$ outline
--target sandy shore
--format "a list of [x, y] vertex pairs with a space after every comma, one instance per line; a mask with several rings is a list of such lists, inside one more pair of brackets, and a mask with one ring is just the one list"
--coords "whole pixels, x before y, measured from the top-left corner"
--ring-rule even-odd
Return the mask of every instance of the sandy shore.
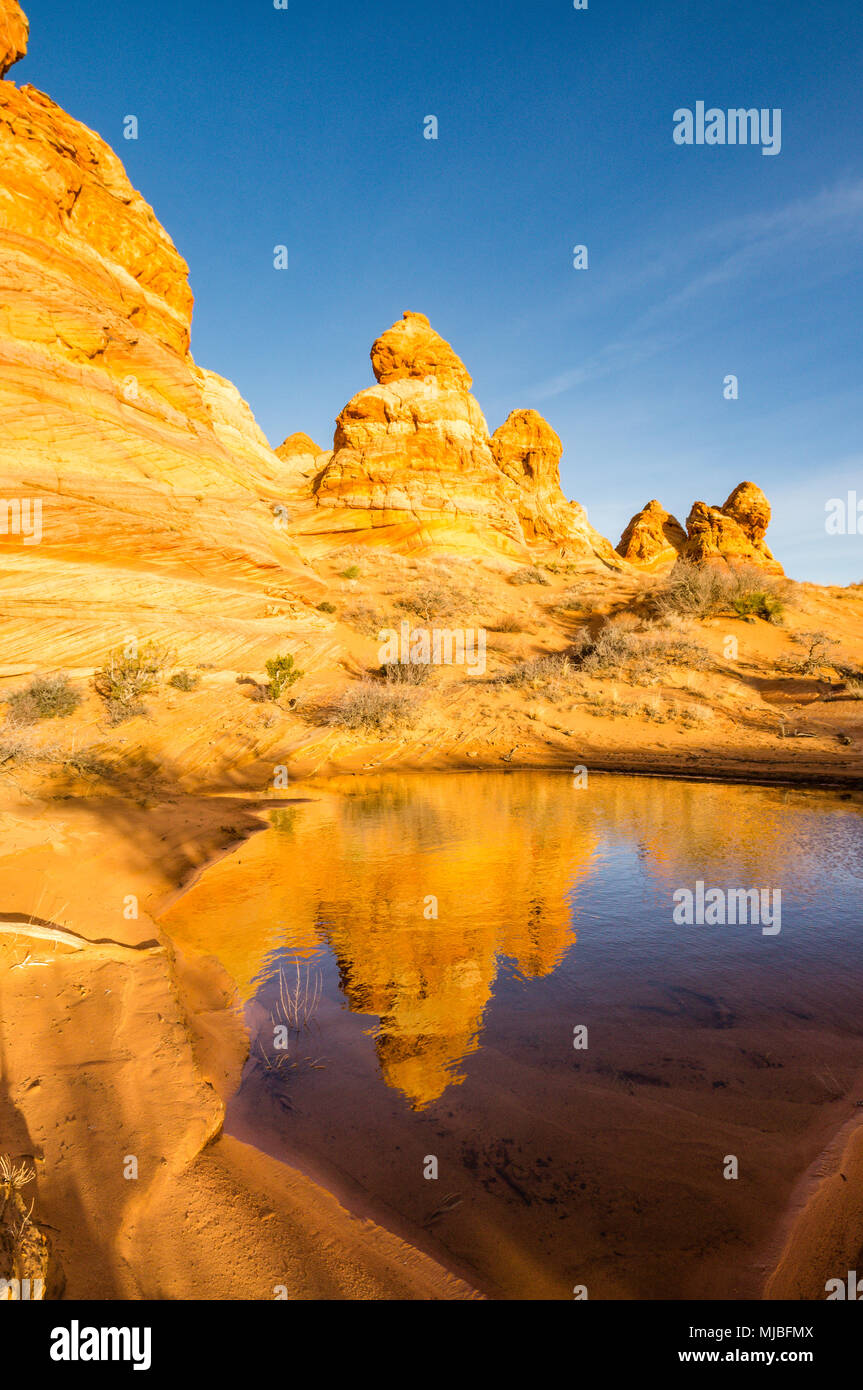
[[[143, 810], [123, 803], [6, 806], [1, 813], [0, 917], [30, 916], [35, 882], [45, 883], [38, 917], [100, 944], [81, 949], [20, 931], [0, 934], [0, 1129], [5, 1153], [34, 1160], [36, 1215], [56, 1243], [69, 1298], [465, 1298], [472, 1291], [440, 1266], [376, 1224], [354, 1218], [328, 1193], [298, 1172], [222, 1134], [225, 1100], [236, 1087], [248, 1048], [233, 982], [213, 957], [185, 961], [150, 915], [197, 869], [258, 824], [252, 810], [238, 802], [215, 799]], [[156, 950], [128, 950], [128, 946], [156, 939]], [[138, 900], [138, 917], [126, 918], [132, 896]]]

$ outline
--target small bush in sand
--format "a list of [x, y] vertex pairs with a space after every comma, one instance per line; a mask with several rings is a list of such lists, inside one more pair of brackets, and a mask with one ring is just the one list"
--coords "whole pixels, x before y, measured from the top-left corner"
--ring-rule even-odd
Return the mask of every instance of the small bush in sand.
[[836, 669], [842, 680], [843, 684], [842, 694], [845, 698], [858, 699], [863, 699], [863, 672], [859, 668], [845, 665], [837, 665]]
[[546, 586], [550, 583], [548, 577], [538, 568], [534, 566], [527, 566], [519, 569], [510, 574], [508, 580], [510, 584], [518, 586], [525, 585], [539, 585]]
[[826, 632], [818, 631], [805, 631], [792, 634], [792, 641], [802, 649], [800, 657], [787, 657], [784, 663], [788, 669], [797, 674], [808, 675], [817, 675], [826, 666], [830, 665], [830, 652], [837, 645]]
[[391, 615], [366, 603], [358, 603], [343, 612], [342, 617], [345, 622], [366, 637], [378, 638], [381, 631], [395, 626], [397, 622]]
[[550, 613], [558, 616], [569, 617], [575, 612], [582, 612], [589, 608], [589, 602], [584, 593], [578, 589], [570, 588], [562, 593], [549, 608]]
[[156, 688], [169, 659], [168, 650], [150, 641], [142, 646], [135, 655], [128, 655], [128, 648], [116, 648], [110, 653], [105, 666], [95, 672], [93, 682], [97, 693], [104, 699], [110, 724], [115, 724], [145, 712], [141, 697]]
[[28, 686], [10, 694], [7, 703], [10, 714], [17, 723], [32, 724], [41, 719], [67, 717], [81, 704], [81, 695], [70, 683], [64, 674], [35, 677]]
[[471, 610], [473, 603], [473, 597], [456, 584], [446, 579], [434, 578], [421, 583], [408, 594], [397, 601], [397, 606], [404, 611], [414, 614], [425, 622], [429, 622]]
[[296, 667], [293, 655], [288, 654], [277, 656], [266, 661], [265, 668], [268, 679], [265, 689], [270, 700], [277, 701], [285, 691], [294, 685], [305, 673]]
[[332, 614], [336, 612], [336, 605], [326, 599], [317, 605], [317, 611], [328, 614]]
[[340, 572], [340, 577], [350, 580], [358, 578], [361, 572], [359, 566], [355, 564], [349, 566]]
[[386, 685], [370, 682], [364, 682], [359, 685], [348, 689], [339, 696], [331, 709], [328, 722], [333, 726], [353, 731], [384, 733], [394, 732], [412, 725], [417, 718], [416, 697], [396, 685]]
[[522, 687], [570, 676], [575, 672], [575, 664], [567, 653], [553, 653], [522, 662], [495, 678], [494, 683]]
[[26, 763], [35, 759], [36, 748], [31, 735], [13, 723], [7, 723], [0, 732], [0, 769], [16, 763]]
[[525, 661], [494, 677], [493, 684], [510, 686], [523, 691], [533, 690], [552, 702], [559, 701], [571, 697], [576, 691], [576, 665], [568, 653], [553, 653]]
[[420, 686], [428, 682], [432, 673], [432, 665], [428, 662], [410, 662], [392, 661], [383, 664], [376, 673], [392, 685]]
[[732, 611], [739, 617], [758, 617], [772, 623], [779, 623], [784, 615], [785, 606], [781, 597], [775, 592], [762, 588], [744, 589], [731, 596], [730, 605]]
[[505, 614], [487, 622], [486, 625], [489, 631], [497, 633], [516, 633], [524, 631], [524, 620], [513, 614]]
[[184, 669], [175, 673], [169, 678], [168, 685], [173, 688], [185, 692], [192, 692], [200, 686], [201, 679], [199, 675]]
[[627, 615], [606, 624], [594, 638], [584, 628], [577, 635], [574, 650], [574, 659], [580, 670], [587, 674], [626, 671], [635, 683], [659, 675], [667, 665], [701, 669], [708, 663], [709, 655], [704, 645], [682, 636], [676, 636], [664, 631], [636, 631], [634, 620]]
[[65, 743], [61, 741], [39, 742], [31, 729], [19, 727], [12, 721], [8, 721], [0, 732], [0, 772], [15, 769], [21, 770], [47, 767], [54, 771], [61, 769], [79, 776], [90, 777], [107, 777], [113, 769], [92, 749], [78, 747], [75, 742]]
[[714, 713], [712, 709], [706, 706], [698, 704], [677, 705], [673, 704], [669, 707], [671, 715], [686, 728], [691, 728], [701, 724], [710, 723], [714, 718]]

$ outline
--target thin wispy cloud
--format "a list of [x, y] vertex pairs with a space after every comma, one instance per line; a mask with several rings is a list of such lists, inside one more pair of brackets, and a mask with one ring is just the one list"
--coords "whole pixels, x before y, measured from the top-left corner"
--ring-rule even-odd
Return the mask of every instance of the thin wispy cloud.
[[[863, 239], [863, 179], [846, 180], [769, 213], [744, 214], [689, 234], [685, 259], [679, 243], [650, 257], [636, 278], [623, 271], [613, 272], [612, 292], [620, 293], [629, 280], [629, 292], [678, 277], [678, 287], [658, 298], [637, 314], [626, 333], [618, 335], [570, 370], [560, 372], [533, 387], [530, 395], [537, 401], [546, 400], [599, 377], [634, 368], [696, 332], [691, 316], [674, 323], [674, 315], [715, 291], [751, 280], [764, 292], [765, 272], [775, 275], [792, 258], [800, 258], [816, 238], [821, 256], [821, 274], [841, 273], [839, 265], [824, 261], [825, 246], [846, 245], [849, 250]], [[717, 245], [734, 248], [696, 273], [692, 267], [715, 255]], [[689, 278], [683, 278], [689, 265]]]

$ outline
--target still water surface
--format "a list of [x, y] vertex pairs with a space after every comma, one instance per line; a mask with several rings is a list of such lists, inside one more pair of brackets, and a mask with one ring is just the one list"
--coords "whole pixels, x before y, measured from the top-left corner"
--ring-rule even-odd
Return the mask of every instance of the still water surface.
[[[593, 775], [586, 790], [562, 773], [480, 774], [353, 779], [270, 813], [271, 827], [210, 869], [163, 919], [180, 943], [217, 953], [237, 981], [246, 1009], [253, 1050], [227, 1127], [325, 1181], [348, 1206], [388, 1224], [448, 1263], [492, 1296], [572, 1298], [578, 1284], [593, 1298], [757, 1297], [794, 1184], [853, 1111], [863, 1066], [863, 802], [854, 796]], [[759, 925], [686, 925], [673, 922], [674, 892], [700, 882], [710, 889], [764, 888], [781, 894], [781, 931], [765, 935]], [[728, 1155], [738, 1158], [738, 1180], [724, 1178]]]

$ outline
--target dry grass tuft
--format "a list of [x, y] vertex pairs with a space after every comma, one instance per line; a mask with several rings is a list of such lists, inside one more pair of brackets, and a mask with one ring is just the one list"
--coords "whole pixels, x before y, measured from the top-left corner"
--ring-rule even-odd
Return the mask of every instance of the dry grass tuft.
[[332, 726], [356, 732], [373, 732], [381, 735], [398, 732], [413, 725], [418, 717], [417, 697], [395, 683], [383, 684], [369, 681], [350, 688], [338, 696], [330, 711], [328, 721]]

